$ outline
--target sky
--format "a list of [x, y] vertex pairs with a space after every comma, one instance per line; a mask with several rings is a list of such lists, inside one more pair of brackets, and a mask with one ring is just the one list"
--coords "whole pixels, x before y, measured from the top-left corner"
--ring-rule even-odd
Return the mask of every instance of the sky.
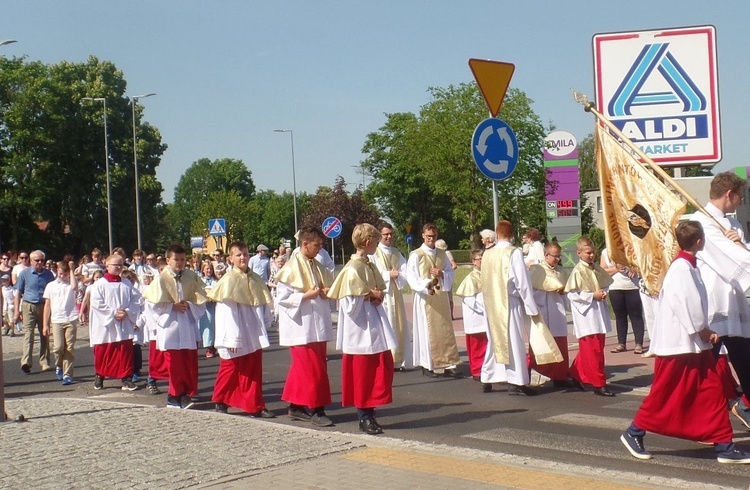
[[715, 25], [717, 33], [723, 159], [716, 167], [719, 171], [747, 165], [746, 150], [750, 57], [747, 52], [750, 2], [735, 0], [717, 2], [632, 0], [627, 2], [558, 0], [474, 1], [364, 1], [134, 0], [128, 1], [38, 0], [3, 2], [0, 20], [0, 39], [16, 39], [17, 43], [0, 47], [0, 55], [53, 64], [61, 61], [84, 62], [90, 55], [113, 62], [125, 75], [128, 96], [154, 92], [158, 95], [142, 100], [145, 120], [158, 128], [168, 148], [156, 173], [165, 190], [163, 200], [171, 203], [175, 186], [186, 169], [198, 159], [236, 158], [248, 165], [258, 190], [293, 191], [291, 134], [273, 132], [277, 129], [293, 129], [296, 191], [313, 193], [320, 186], [332, 186], [338, 174], [346, 178], [350, 192], [363, 182], [359, 169], [365, 137], [385, 124], [387, 113], [416, 112], [429, 101], [428, 88], [474, 82], [467, 63], [470, 57], [514, 63], [516, 68], [510, 85], [528, 94], [541, 120], [582, 139], [593, 130], [593, 117], [572, 100], [571, 87], [594, 98], [592, 39], [593, 34], [699, 25]]

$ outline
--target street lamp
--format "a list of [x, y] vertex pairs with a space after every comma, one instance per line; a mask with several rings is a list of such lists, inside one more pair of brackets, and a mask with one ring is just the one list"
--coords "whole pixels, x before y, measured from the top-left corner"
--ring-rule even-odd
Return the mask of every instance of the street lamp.
[[143, 95], [131, 96], [133, 132], [133, 147], [134, 169], [135, 186], [136, 208], [137, 238], [137, 247], [142, 250], [141, 230], [140, 219], [139, 190], [139, 179], [137, 155], [136, 115], [135, 108], [137, 100], [155, 95], [157, 93], [148, 93]]
[[108, 142], [107, 119], [107, 112], [106, 99], [102, 97], [95, 98], [89, 97], [85, 97], [80, 100], [87, 101], [95, 101], [103, 103], [104, 138], [105, 148], [106, 189], [107, 208], [108, 226], [108, 233], [109, 253], [112, 253], [113, 248], [113, 237], [112, 224], [111, 205], [110, 182], [109, 161]]
[[293, 130], [289, 129], [275, 129], [274, 132], [285, 133], [287, 132], [290, 133], [291, 139], [292, 172], [293, 180], [293, 201], [294, 211], [295, 231], [295, 235], [296, 245], [299, 245], [298, 235], [297, 232], [299, 231], [298, 222], [297, 207], [296, 184], [295, 159], [294, 161], [294, 147]]
[[17, 41], [13, 39], [9, 39], [1, 41], [0, 42], [0, 46], [4, 46], [9, 44], [16, 43]]

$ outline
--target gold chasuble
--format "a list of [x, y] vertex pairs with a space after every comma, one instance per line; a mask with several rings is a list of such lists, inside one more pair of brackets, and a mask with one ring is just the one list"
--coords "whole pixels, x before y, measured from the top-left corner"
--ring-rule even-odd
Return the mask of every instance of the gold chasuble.
[[572, 291], [595, 292], [601, 289], [607, 288], [613, 281], [612, 277], [598, 264], [588, 264], [580, 260], [571, 273], [564, 290], [566, 293]]
[[549, 292], [563, 292], [568, 278], [567, 273], [559, 265], [552, 267], [546, 263], [534, 264], [529, 269], [533, 289]]
[[[180, 302], [177, 285], [177, 279], [169, 267], [165, 267], [162, 271], [160, 275], [156, 277], [144, 292], [143, 297], [148, 301], [155, 304], [162, 303], [175, 303]], [[198, 275], [188, 269], [184, 269], [180, 274], [179, 280], [182, 287], [183, 295], [183, 300], [199, 305], [204, 304], [207, 300], [203, 282]]]
[[330, 289], [328, 295], [329, 298], [340, 299], [346, 296], [366, 296], [370, 294], [371, 290], [376, 289], [383, 291], [385, 288], [385, 284], [381, 276], [375, 267], [367, 257], [362, 257], [355, 254], [337, 276]]
[[454, 294], [461, 297], [471, 297], [475, 296], [482, 291], [481, 271], [473, 268], [469, 275], [466, 276], [457, 289]]
[[209, 293], [209, 298], [216, 302], [222, 302], [228, 300], [247, 306], [260, 306], [273, 303], [268, 288], [260, 277], [249, 269], [247, 273], [243, 272], [238, 267], [233, 267], [217, 282]]
[[[512, 246], [501, 248], [495, 246], [485, 251], [482, 260], [482, 290], [489, 327], [489, 333], [492, 340], [493, 351], [497, 364], [510, 364], [509, 337], [510, 315], [510, 303], [508, 290], [510, 277], [511, 255], [516, 248]], [[530, 318], [529, 333], [529, 344], [534, 354], [537, 364], [548, 364], [562, 361], [563, 357], [540, 313]]]
[[[392, 298], [393, 303], [391, 306], [392, 311], [388, 316], [395, 334], [398, 341], [398, 347], [393, 351], [394, 365], [398, 367], [402, 365], [404, 361], [403, 348], [407, 343], [405, 338], [406, 328], [405, 307], [404, 302], [403, 293], [396, 283], [396, 279], [391, 278], [389, 285], [389, 294]], [[386, 271], [399, 270], [399, 255], [394, 253], [388, 253], [379, 246], [375, 253], [376, 262]]]
[[276, 280], [283, 283], [304, 293], [316, 286], [323, 288], [330, 287], [333, 281], [331, 273], [326, 268], [322, 267], [316, 259], [309, 259], [300, 252], [298, 252], [278, 271], [275, 277]]
[[[443, 288], [435, 290], [433, 295], [427, 294], [422, 295], [425, 305], [425, 316], [429, 337], [430, 355], [433, 367], [439, 369], [458, 365], [460, 360], [451, 318], [449, 300], [447, 292]], [[444, 251], [437, 249], [435, 259], [420, 248], [415, 251], [418, 258], [418, 269], [420, 277], [426, 279], [431, 278], [430, 269], [434, 267], [442, 270], [446, 261], [446, 255]]]

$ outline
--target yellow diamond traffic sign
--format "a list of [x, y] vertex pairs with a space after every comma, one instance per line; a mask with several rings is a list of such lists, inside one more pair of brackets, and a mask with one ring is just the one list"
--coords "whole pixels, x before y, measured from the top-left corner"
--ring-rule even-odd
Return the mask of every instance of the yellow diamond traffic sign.
[[515, 69], [515, 65], [510, 63], [489, 60], [473, 59], [468, 59], [468, 63], [492, 116], [496, 117], [499, 112], [513, 74]]

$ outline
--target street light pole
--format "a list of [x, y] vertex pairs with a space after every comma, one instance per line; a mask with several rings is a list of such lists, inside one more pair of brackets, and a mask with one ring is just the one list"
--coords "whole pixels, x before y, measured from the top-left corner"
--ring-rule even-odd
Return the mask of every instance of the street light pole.
[[139, 178], [137, 154], [136, 116], [135, 109], [137, 100], [155, 95], [157, 93], [149, 93], [147, 94], [139, 95], [130, 97], [131, 101], [132, 109], [133, 137], [133, 148], [134, 168], [135, 190], [137, 236], [137, 248], [143, 250], [142, 246], [141, 231], [140, 214], [139, 191]]
[[273, 132], [287, 133], [286, 132], [290, 133], [291, 139], [292, 172], [293, 180], [293, 199], [294, 213], [295, 231], [295, 235], [296, 245], [299, 245], [298, 234], [299, 229], [298, 222], [297, 205], [296, 182], [295, 160], [294, 155], [294, 147], [293, 130], [289, 129], [277, 129]]
[[109, 253], [111, 254], [114, 248], [113, 243], [113, 234], [112, 225], [111, 204], [110, 178], [109, 163], [108, 140], [107, 117], [107, 113], [106, 98], [101, 97], [95, 98], [89, 97], [85, 97], [81, 100], [103, 102], [104, 139], [105, 149], [106, 188], [107, 209], [108, 225], [108, 235]]

